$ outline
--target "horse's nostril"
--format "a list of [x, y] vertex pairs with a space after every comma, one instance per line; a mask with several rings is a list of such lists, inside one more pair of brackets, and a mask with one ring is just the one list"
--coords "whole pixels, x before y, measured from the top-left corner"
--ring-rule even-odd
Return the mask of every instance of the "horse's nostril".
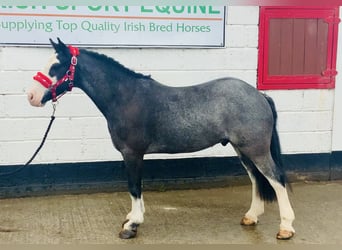
[[34, 97], [33, 93], [28, 93], [27, 96], [28, 100], [31, 101], [32, 101]]

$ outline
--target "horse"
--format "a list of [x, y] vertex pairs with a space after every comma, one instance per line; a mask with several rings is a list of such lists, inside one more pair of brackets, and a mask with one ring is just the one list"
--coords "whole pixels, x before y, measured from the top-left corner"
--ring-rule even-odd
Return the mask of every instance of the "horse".
[[252, 199], [250, 208], [239, 223], [244, 226], [255, 226], [258, 222], [258, 217], [264, 213], [264, 202], [278, 201], [280, 217], [280, 226], [275, 238], [284, 240], [292, 238], [296, 234], [292, 224], [295, 218], [288, 196], [287, 189], [289, 185], [281, 159], [281, 149], [276, 125], [277, 113], [274, 102], [269, 96], [260, 92], [246, 82], [236, 78], [226, 77], [187, 87], [170, 87], [158, 82], [150, 76], [133, 71], [108, 56], [89, 50], [66, 45], [58, 38], [57, 42], [49, 40], [55, 52], [43, 71], [34, 76], [33, 84], [27, 92], [28, 101], [34, 106], [41, 107], [50, 100], [55, 101], [65, 93], [75, 87], [81, 89], [94, 103], [106, 119], [113, 145], [122, 155], [127, 173], [128, 187], [132, 203], [131, 211], [127, 215], [118, 237], [124, 239], [136, 238], [138, 226], [143, 223], [145, 210], [141, 184], [144, 155], [154, 153], [184, 153], [198, 151], [220, 143], [225, 146], [230, 143], [236, 152], [251, 181], [252, 187]]

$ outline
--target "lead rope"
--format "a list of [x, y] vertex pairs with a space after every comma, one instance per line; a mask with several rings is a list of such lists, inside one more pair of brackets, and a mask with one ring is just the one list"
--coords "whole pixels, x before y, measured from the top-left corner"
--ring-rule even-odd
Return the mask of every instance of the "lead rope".
[[42, 140], [40, 144], [32, 156], [23, 166], [18, 168], [15, 170], [5, 173], [0, 173], [0, 176], [7, 176], [15, 174], [21, 171], [31, 163], [35, 158], [43, 146], [45, 142], [50, 130], [54, 120], [55, 120], [55, 116], [56, 108], [57, 104], [52, 102], [53, 110], [50, 121], [47, 128]]

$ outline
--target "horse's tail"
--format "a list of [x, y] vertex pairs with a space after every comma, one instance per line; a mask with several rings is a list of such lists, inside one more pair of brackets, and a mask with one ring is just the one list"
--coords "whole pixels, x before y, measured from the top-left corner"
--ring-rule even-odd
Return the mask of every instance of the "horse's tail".
[[277, 113], [276, 109], [275, 104], [272, 98], [266, 95], [264, 95], [265, 98], [270, 106], [270, 107], [272, 111], [274, 123], [273, 124], [273, 129], [270, 148], [271, 154], [272, 157], [276, 165], [276, 175], [277, 181], [278, 181], [284, 186], [288, 183], [282, 159], [280, 142], [278, 133], [277, 128]]
[[[287, 182], [287, 180], [283, 166], [281, 154], [281, 150], [279, 138], [276, 126], [277, 118], [277, 114], [274, 102], [269, 96], [265, 95], [264, 96], [268, 103], [272, 111], [274, 124], [273, 125], [273, 129], [270, 148], [272, 158], [275, 164], [274, 175], [277, 181], [284, 186]], [[244, 157], [241, 159], [250, 166], [254, 166], [251, 169], [256, 181], [258, 193], [259, 197], [263, 200], [269, 202], [275, 201], [277, 199], [276, 194], [273, 188], [270, 184], [266, 177], [262, 174], [252, 161], [250, 161]]]

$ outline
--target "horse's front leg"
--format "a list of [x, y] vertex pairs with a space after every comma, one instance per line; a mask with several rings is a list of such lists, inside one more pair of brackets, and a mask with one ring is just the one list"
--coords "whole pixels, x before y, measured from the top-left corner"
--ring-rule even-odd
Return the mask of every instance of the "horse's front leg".
[[144, 213], [145, 211], [143, 199], [141, 192], [141, 184], [142, 172], [143, 156], [132, 153], [127, 154], [122, 154], [124, 159], [128, 177], [128, 186], [132, 203], [132, 207], [130, 213], [126, 216], [126, 220], [122, 223], [122, 229], [119, 235], [120, 238], [125, 239], [133, 238], [136, 236], [138, 227], [144, 220]]

